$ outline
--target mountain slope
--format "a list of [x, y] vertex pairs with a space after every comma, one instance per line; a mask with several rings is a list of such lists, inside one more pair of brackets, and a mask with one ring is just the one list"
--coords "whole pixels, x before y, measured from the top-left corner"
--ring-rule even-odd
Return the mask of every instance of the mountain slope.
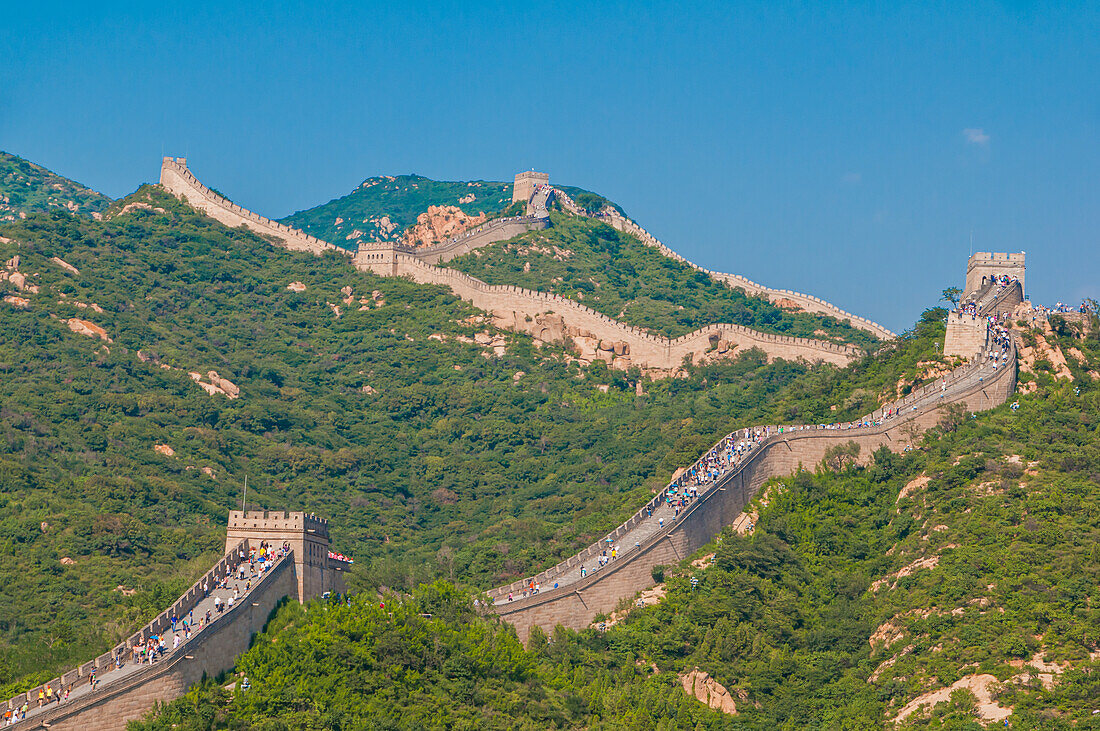
[[416, 224], [420, 215], [426, 213], [430, 207], [452, 207], [471, 217], [495, 213], [511, 204], [512, 184], [482, 181], [459, 182], [437, 181], [417, 175], [370, 177], [349, 194], [313, 208], [297, 212], [281, 220], [285, 224], [294, 226], [313, 236], [345, 248], [355, 249], [360, 241], [399, 241], [408, 228]]
[[112, 202], [110, 198], [15, 155], [0, 151], [0, 221], [11, 221], [22, 218], [31, 213], [60, 209], [91, 216], [103, 213]]
[[787, 419], [821, 420], [866, 412], [899, 381], [917, 380], [943, 329], [934, 319], [888, 353], [845, 370], [763, 360], [758, 353], [689, 373], [683, 381], [641, 382], [637, 374], [608, 372], [602, 363], [582, 370], [557, 347], [535, 348], [528, 337], [501, 332], [446, 290], [357, 271], [339, 254], [317, 257], [285, 251], [244, 230], [226, 228], [151, 187], [112, 205], [101, 222], [56, 211], [0, 226], [0, 395], [0, 579], [6, 590], [0, 609], [0, 683], [25, 683], [95, 654], [159, 609], [211, 562], [224, 543], [224, 521], [247, 472], [253, 506], [310, 510], [330, 517], [338, 549], [357, 558], [357, 585], [408, 588], [439, 575], [486, 588], [568, 555], [633, 512], [670, 473], [735, 425]]
[[[914, 452], [898, 455], [881, 450], [859, 464], [820, 466], [768, 484], [751, 507], [753, 529], [728, 530], [701, 554], [665, 571], [658, 601], [620, 608], [605, 631], [535, 633], [527, 650], [490, 619], [477, 619], [469, 602], [443, 585], [422, 586], [409, 597], [385, 596], [386, 614], [372, 596], [358, 596], [345, 605], [286, 607], [238, 664], [254, 690], [230, 692], [208, 682], [139, 727], [147, 729], [202, 729], [196, 718], [213, 718], [226, 727], [272, 724], [456, 728], [953, 728], [1095, 728], [1100, 671], [1100, 548], [1100, 383], [1090, 372], [1100, 372], [1100, 322], [1093, 320], [1090, 334], [1049, 332], [1042, 335], [1069, 356], [1071, 380], [1055, 378], [1053, 363], [1039, 359], [1020, 377], [1028, 394], [985, 414], [948, 414]], [[725, 712], [709, 708], [684, 690], [700, 692], [703, 677]], [[1034, 348], [1039, 332], [1022, 334]]]

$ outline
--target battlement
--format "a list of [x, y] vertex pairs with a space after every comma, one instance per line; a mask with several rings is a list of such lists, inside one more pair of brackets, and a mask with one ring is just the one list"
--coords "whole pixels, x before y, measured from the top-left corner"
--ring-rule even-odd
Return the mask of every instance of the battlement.
[[998, 262], [1002, 263], [1023, 265], [1025, 261], [1026, 252], [1013, 253], [989, 252], [976, 252], [969, 258], [968, 268], [983, 263]]
[[526, 202], [530, 200], [539, 186], [549, 184], [549, 174], [532, 171], [527, 171], [515, 174], [512, 202], [521, 201]]
[[328, 520], [315, 515], [302, 512], [255, 510], [247, 511], [230, 511], [228, 525], [229, 530], [243, 530], [254, 529], [274, 531], [303, 531], [316, 533], [321, 537], [328, 538]]
[[1015, 253], [993, 252], [976, 252], [968, 259], [965, 287], [963, 296], [964, 298], [979, 290], [990, 281], [995, 278], [1007, 277], [1018, 280], [1022, 291], [1026, 291], [1024, 287], [1026, 266], [1026, 252]]

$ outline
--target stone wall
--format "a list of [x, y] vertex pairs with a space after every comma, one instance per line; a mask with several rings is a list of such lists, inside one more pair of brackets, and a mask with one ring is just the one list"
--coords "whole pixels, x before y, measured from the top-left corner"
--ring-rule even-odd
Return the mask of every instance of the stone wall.
[[1005, 275], [1016, 278], [1023, 289], [1025, 280], [1026, 260], [1025, 253], [978, 252], [969, 257], [964, 293], [964, 297], [978, 290], [992, 277], [997, 277]]
[[160, 183], [167, 191], [185, 200], [188, 204], [229, 227], [244, 226], [257, 233], [277, 238], [289, 249], [309, 252], [317, 254], [332, 250], [348, 253], [347, 251], [288, 226], [258, 215], [222, 197], [199, 182], [187, 167], [186, 158], [163, 157]]
[[228, 522], [226, 549], [228, 554], [240, 541], [247, 541], [249, 545], [257, 546], [264, 541], [276, 549], [287, 542], [295, 558], [295, 574], [298, 582], [296, 596], [301, 603], [328, 592], [344, 593], [345, 589], [345, 571], [347, 567], [343, 562], [329, 559], [330, 539], [327, 519], [299, 512], [253, 510], [248, 512], [230, 511]]
[[[724, 282], [732, 288], [743, 289], [748, 295], [761, 295], [781, 306], [792, 306], [807, 312], [830, 316], [842, 321], [849, 321], [852, 326], [869, 332], [881, 339], [894, 339], [896, 334], [877, 323], [847, 312], [817, 297], [788, 290], [768, 288], [739, 275], [712, 271], [699, 266], [678, 254], [632, 220], [623, 216], [612, 208], [594, 217], [604, 221], [618, 230], [634, 235], [644, 243], [655, 248], [663, 255], [709, 275], [716, 280]], [[554, 189], [555, 197], [565, 209], [576, 215], [590, 216], [585, 210], [576, 205], [570, 197], [559, 189]]]
[[959, 356], [969, 360], [973, 359], [988, 345], [988, 329], [985, 318], [953, 311], [948, 314], [944, 351], [945, 356]]
[[[711, 325], [675, 339], [661, 337], [614, 320], [574, 301], [550, 294], [509, 286], [493, 286], [456, 271], [430, 266], [491, 243], [549, 225], [545, 217], [524, 216], [497, 221], [439, 245], [418, 250], [392, 243], [362, 244], [354, 256], [355, 266], [385, 276], [408, 276], [417, 282], [447, 285], [459, 296], [492, 313], [498, 325], [529, 333], [544, 340], [573, 340], [582, 356], [589, 353], [625, 368], [635, 365], [645, 368], [672, 370], [681, 367], [686, 356], [696, 363], [708, 358], [733, 356], [749, 348], [759, 348], [771, 359], [822, 361], [844, 365], [861, 353], [857, 348], [811, 339], [766, 334], [736, 325]], [[188, 169], [185, 158], [163, 158], [160, 183], [169, 191], [226, 225], [246, 227], [279, 240], [289, 248], [318, 254], [328, 250], [347, 251], [239, 207], [200, 183]], [[626, 218], [618, 225], [635, 227], [645, 241], [657, 241]], [[562, 192], [554, 191], [567, 207], [576, 205]], [[685, 261], [657, 242], [669, 256]], [[849, 320], [853, 317], [833, 308]], [[879, 332], [894, 336], [882, 328]]]
[[159, 662], [112, 682], [109, 674], [101, 680], [100, 688], [89, 694], [79, 696], [17, 725], [16, 729], [49, 728], [55, 731], [124, 731], [127, 721], [139, 718], [150, 711], [156, 702], [167, 702], [184, 694], [189, 687], [205, 677], [213, 677], [232, 668], [238, 656], [248, 648], [254, 635], [262, 629], [280, 601], [298, 591], [292, 554], [281, 559], [243, 599]]
[[633, 365], [650, 368], [671, 369], [680, 367], [686, 357], [698, 363], [709, 354], [727, 355], [758, 347], [771, 359], [824, 361], [844, 366], [861, 353], [857, 348], [811, 339], [773, 335], [730, 324], [711, 325], [674, 339], [669, 339], [623, 323], [567, 298], [508, 285], [490, 285], [459, 271], [426, 265], [414, 256], [396, 254], [392, 270], [397, 276], [407, 276], [417, 282], [447, 286], [457, 295], [482, 309], [493, 312], [498, 325], [530, 334], [545, 341], [582, 338], [610, 344], [604, 352], [618, 353], [617, 363], [622, 367]]
[[[516, 626], [519, 636], [526, 641], [532, 627], [538, 626], [549, 632], [558, 623], [577, 630], [588, 626], [597, 614], [612, 612], [622, 600], [653, 584], [652, 569], [658, 565], [675, 565], [713, 539], [723, 527], [732, 523], [764, 482], [773, 477], [788, 475], [802, 467], [812, 468], [821, 462], [828, 448], [853, 441], [860, 446], [863, 457], [883, 446], [900, 452], [918, 433], [938, 423], [947, 404], [961, 403], [970, 411], [986, 410], [1004, 402], [1016, 390], [1015, 350], [1010, 363], [994, 372], [981, 364], [963, 366], [949, 377], [949, 389], [944, 391], [939, 380], [885, 408], [897, 409], [899, 415], [876, 426], [847, 430], [839, 430], [810, 427], [771, 436], [761, 443], [738, 469], [729, 473], [692, 503], [676, 520], [643, 542], [638, 549], [628, 548], [626, 554], [578, 582], [493, 607], [494, 612]], [[530, 581], [546, 585], [563, 570], [575, 570], [598, 555], [602, 546], [599, 541], [577, 555], [540, 574], [491, 591], [488, 596], [495, 601], [522, 590]], [[645, 507], [609, 535], [616, 540], [645, 517]], [[884, 412], [882, 408], [867, 418], [877, 420]], [[663, 492], [650, 501], [652, 506], [663, 499]]]

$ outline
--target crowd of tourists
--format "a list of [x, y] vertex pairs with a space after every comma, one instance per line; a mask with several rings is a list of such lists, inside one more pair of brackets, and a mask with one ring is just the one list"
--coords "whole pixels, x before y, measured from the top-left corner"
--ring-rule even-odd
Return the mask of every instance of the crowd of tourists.
[[[653, 519], [655, 510], [663, 505], [674, 521], [711, 486], [742, 465], [762, 441], [775, 434], [788, 434], [810, 429], [825, 430], [851, 430], [878, 426], [908, 410], [917, 410], [916, 404], [906, 407], [891, 403], [876, 416], [872, 414], [853, 421], [818, 424], [814, 426], [760, 426], [737, 430], [725, 436], [691, 466], [676, 476], [657, 499], [645, 508], [646, 519]], [[990, 333], [990, 347], [987, 362], [992, 364], [993, 370], [1006, 364], [1010, 356], [1011, 336], [1005, 325], [1009, 315], [986, 317]], [[593, 571], [597, 571], [623, 555], [621, 548], [610, 536], [606, 540], [609, 546], [596, 556]], [[541, 584], [530, 578], [520, 593], [522, 599], [540, 592]], [[950, 381], [946, 378], [939, 380], [940, 397], [945, 397]], [[583, 564], [579, 566], [579, 578], [586, 578], [590, 572], [587, 565]], [[658, 530], [664, 528], [665, 517], [659, 514], [656, 518]], [[508, 592], [507, 601], [512, 602], [516, 597], [514, 592]], [[1015, 278], [1003, 277], [1001, 284], [1011, 283]], [[636, 541], [633, 547], [640, 548], [640, 543]]]
[[[233, 592], [225, 599], [215, 592], [213, 602], [214, 609], [203, 612], [196, 618], [194, 608], [181, 618], [173, 614], [170, 619], [170, 634], [164, 631], [153, 634], [129, 648], [130, 661], [134, 666], [155, 664], [206, 627], [221, 614], [227, 611], [263, 577], [290, 549], [288, 541], [276, 548], [262, 541], [259, 546], [248, 551], [238, 550], [238, 563], [235, 569], [227, 569], [223, 576], [214, 575], [203, 580], [202, 588], [204, 600], [211, 596], [211, 577], [214, 590]], [[59, 704], [68, 699], [74, 687], [71, 683], [63, 689], [59, 682], [57, 687], [47, 684], [38, 690], [38, 708], [48, 707], [52, 703]], [[10, 700], [3, 716], [3, 725], [11, 725], [26, 718], [27, 713], [31, 710], [29, 701], [18, 706]], [[89, 674], [89, 686], [92, 691], [97, 690], [100, 680], [95, 667]], [[115, 670], [125, 666], [125, 652], [121, 651], [115, 655]], [[350, 563], [350, 559], [340, 558]]]
[[[962, 314], [966, 314], [978, 316], [980, 303], [977, 299], [971, 299], [958, 305], [957, 310]], [[1018, 277], [1006, 275], [1002, 275], [992, 277], [991, 281], [1002, 289], [1018, 281]]]

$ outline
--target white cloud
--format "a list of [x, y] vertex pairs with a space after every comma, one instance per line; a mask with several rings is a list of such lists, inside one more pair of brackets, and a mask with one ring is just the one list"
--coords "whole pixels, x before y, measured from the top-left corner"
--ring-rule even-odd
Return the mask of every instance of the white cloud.
[[990, 135], [980, 128], [967, 128], [963, 130], [963, 134], [968, 143], [980, 146], [987, 146], [990, 141]]

